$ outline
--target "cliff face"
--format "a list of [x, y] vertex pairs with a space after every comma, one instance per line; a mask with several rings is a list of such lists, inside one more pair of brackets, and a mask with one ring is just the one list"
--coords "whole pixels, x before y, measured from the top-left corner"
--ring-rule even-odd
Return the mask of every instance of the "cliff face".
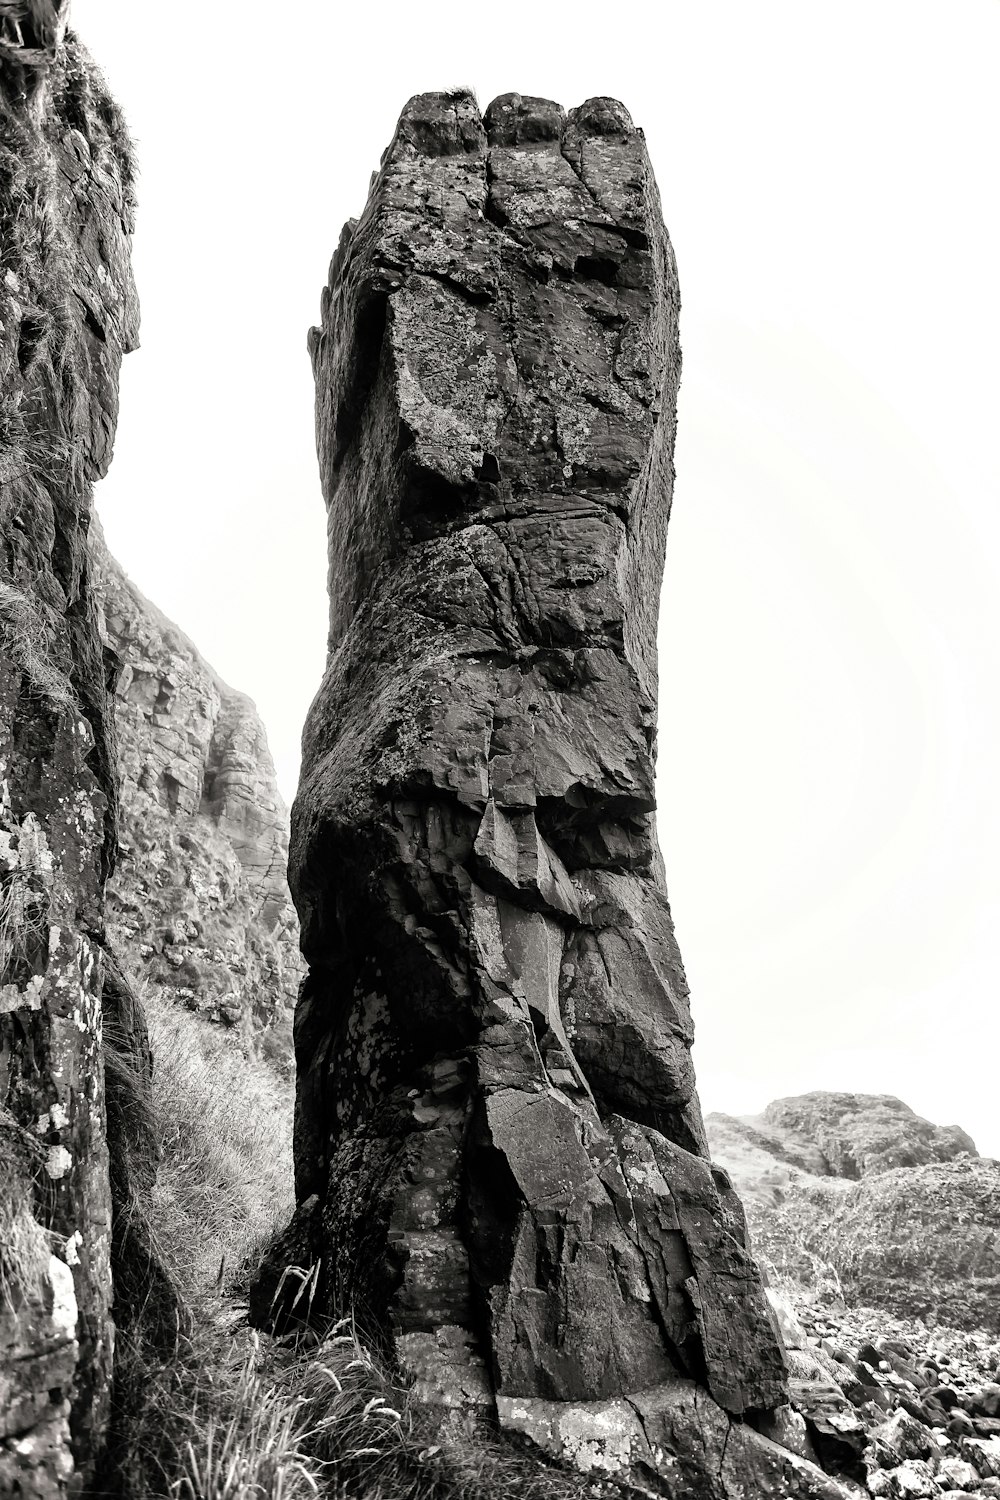
[[568, 113], [552, 102], [504, 95], [481, 117], [470, 95], [419, 95], [406, 106], [360, 220], [345, 227], [312, 339], [320, 465], [330, 520], [331, 660], [305, 730], [303, 773], [293, 813], [290, 873], [309, 971], [297, 1013], [296, 1219], [256, 1284], [253, 1310], [265, 1319], [284, 1265], [313, 1266], [312, 1310], [333, 1313], [345, 1296], [374, 1318], [429, 1403], [470, 1407], [585, 1465], [620, 1470], [665, 1495], [832, 1494], [823, 1475], [753, 1431], [785, 1402], [784, 1367], [735, 1194], [709, 1161], [691, 1067], [689, 998], [670, 918], [652, 818], [656, 706], [655, 627], [670, 494], [679, 360], [677, 275], [642, 137], [618, 102], [597, 98]]
[[115, 702], [122, 811], [118, 867], [108, 889], [108, 930], [120, 951], [129, 953], [132, 967], [179, 1002], [252, 1036], [291, 1012], [302, 968], [298, 950], [298, 926], [287, 885], [288, 815], [279, 794], [265, 732], [250, 699], [226, 686], [181, 631], [140, 594], [108, 551], [97, 528], [91, 534], [95, 589], [107, 643], [117, 660]]
[[[64, 5], [36, 0], [31, 5], [6, 4], [0, 23], [0, 725], [0, 1492], [32, 1497], [59, 1493], [75, 1462], [77, 1479], [85, 1476], [101, 1439], [108, 1411], [113, 1344], [111, 1263], [122, 1232], [111, 1188], [111, 1169], [125, 1195], [138, 1186], [128, 1149], [107, 1131], [102, 1045], [102, 991], [105, 979], [103, 887], [115, 857], [116, 786], [109, 699], [87, 547], [92, 485], [110, 463], [121, 355], [136, 344], [137, 310], [129, 263], [131, 160], [118, 112], [79, 45], [65, 34]], [[120, 1040], [142, 1068], [143, 1025], [118, 987], [113, 1004]]]

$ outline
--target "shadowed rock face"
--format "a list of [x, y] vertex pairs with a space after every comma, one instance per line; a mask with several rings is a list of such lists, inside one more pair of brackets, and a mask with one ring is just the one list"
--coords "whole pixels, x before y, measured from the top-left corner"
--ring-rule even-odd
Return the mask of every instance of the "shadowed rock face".
[[310, 342], [317, 387], [318, 450], [329, 517], [331, 659], [305, 731], [302, 779], [293, 813], [290, 873], [309, 971], [297, 1014], [296, 1219], [256, 1284], [254, 1315], [265, 1320], [285, 1264], [318, 1265], [311, 1306], [331, 1313], [346, 1296], [389, 1336], [425, 1400], [497, 1411], [502, 1423], [582, 1462], [626, 1470], [668, 1494], [772, 1493], [749, 1469], [794, 1462], [743, 1424], [726, 1455], [732, 1421], [784, 1402], [784, 1367], [734, 1193], [709, 1163], [692, 1070], [688, 992], [671, 922], [652, 817], [656, 700], [655, 627], [670, 497], [679, 360], [677, 274], [642, 136], [618, 102], [597, 98], [568, 113], [549, 101], [504, 95], [483, 116], [465, 93], [419, 95], [406, 106], [360, 220], [345, 227]]

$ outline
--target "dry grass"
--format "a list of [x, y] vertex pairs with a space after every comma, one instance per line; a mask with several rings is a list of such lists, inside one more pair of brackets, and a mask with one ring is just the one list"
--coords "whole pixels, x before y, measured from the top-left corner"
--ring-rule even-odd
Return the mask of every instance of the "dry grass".
[[408, 1393], [362, 1342], [347, 1319], [318, 1344], [261, 1342], [254, 1336], [249, 1350], [224, 1392], [216, 1371], [211, 1398], [201, 1397], [201, 1418], [193, 1422], [172, 1492], [179, 1500], [302, 1500], [309, 1495], [338, 1500], [565, 1500], [624, 1494], [612, 1481], [590, 1482], [494, 1437], [442, 1438], [430, 1414], [412, 1404]]
[[[188, 1450], [202, 1456], [206, 1439], [237, 1416], [249, 1394], [232, 1360], [233, 1305], [227, 1294], [239, 1271], [291, 1210], [291, 1090], [262, 1064], [244, 1055], [233, 1039], [148, 988], [142, 997], [153, 1058], [152, 1094], [147, 1100], [128, 1077], [130, 1058], [109, 1054], [109, 1096], [139, 1110], [141, 1118], [118, 1120], [126, 1135], [144, 1135], [148, 1123], [160, 1158], [157, 1182], [151, 1193], [129, 1202], [128, 1248], [116, 1274], [117, 1345], [113, 1432], [103, 1471], [91, 1496], [123, 1496], [138, 1500], [175, 1495], [186, 1472]], [[218, 1440], [210, 1441], [212, 1464], [220, 1458]], [[247, 1500], [272, 1491], [245, 1489]], [[200, 1468], [190, 1472], [191, 1481], [204, 1478]], [[251, 1410], [243, 1418], [253, 1434]]]
[[157, 1242], [188, 1296], [197, 1296], [218, 1285], [231, 1289], [238, 1286], [279, 1223], [286, 1221], [294, 1205], [291, 1150], [292, 1089], [267, 1066], [244, 1053], [232, 1037], [166, 1000], [149, 986], [143, 996], [154, 1062], [153, 1101], [163, 1153], [150, 1214]]
[[192, 1421], [192, 1430], [184, 1448], [180, 1474], [171, 1487], [179, 1500], [246, 1500], [250, 1497], [267, 1496], [274, 1500], [292, 1500], [319, 1494], [318, 1468], [300, 1446], [300, 1402], [291, 1400], [261, 1378], [259, 1346], [255, 1341], [223, 1403], [214, 1403], [229, 1409], [211, 1411], [202, 1425]]

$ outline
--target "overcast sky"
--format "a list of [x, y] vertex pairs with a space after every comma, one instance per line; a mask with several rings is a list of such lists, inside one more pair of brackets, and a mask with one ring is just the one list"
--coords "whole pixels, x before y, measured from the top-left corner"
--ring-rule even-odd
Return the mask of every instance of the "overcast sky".
[[694, 995], [700, 1088], [706, 1109], [752, 1112], [777, 1095], [831, 1087], [895, 1093], [938, 1123], [963, 1123], [984, 1151], [1000, 1154], [998, 1110], [1000, 498], [1000, 207], [1000, 0], [771, 0], [608, 5], [331, 4], [204, 3], [192, 12], [126, 0], [74, 0], [73, 22], [102, 65], [130, 120], [142, 164], [135, 264], [143, 310], [143, 348], [125, 362], [117, 457], [98, 499], [109, 542], [137, 583], [192, 636], [219, 672], [258, 701], [288, 800], [294, 792], [301, 722], [322, 673], [326, 616], [324, 516], [315, 463], [311, 377], [304, 344], [342, 221], [361, 212], [372, 170], [410, 93], [470, 84], [484, 105], [512, 88], [575, 104], [596, 93], [619, 96], [645, 130], [681, 272], [683, 363], [675, 498], [662, 607], [659, 824], [676, 924]]

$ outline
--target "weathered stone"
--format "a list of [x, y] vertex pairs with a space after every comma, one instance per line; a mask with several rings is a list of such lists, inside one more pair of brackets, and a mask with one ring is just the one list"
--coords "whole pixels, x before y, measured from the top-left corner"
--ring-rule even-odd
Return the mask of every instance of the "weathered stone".
[[889, 1497], [893, 1500], [926, 1500], [941, 1493], [941, 1488], [936, 1481], [931, 1465], [923, 1459], [910, 1459], [893, 1469], [878, 1471], [869, 1482], [870, 1491], [875, 1495]]
[[[671, 922], [652, 816], [656, 697], [655, 626], [671, 490], [678, 352], [676, 271], [642, 137], [618, 102], [597, 98], [568, 113], [549, 101], [504, 95], [481, 116], [468, 93], [419, 95], [406, 106], [361, 219], [344, 228], [310, 344], [317, 386], [317, 432], [330, 544], [330, 662], [304, 732], [303, 773], [293, 813], [290, 873], [309, 969], [297, 1011], [296, 1219], [257, 1279], [251, 1312], [267, 1321], [285, 1264], [318, 1264], [313, 1313], [335, 1314], [342, 1296], [364, 1306], [437, 1404], [479, 1398], [485, 1369], [501, 1422], [591, 1466], [616, 1468], [666, 1494], [682, 1468], [695, 1494], [836, 1493], [814, 1468], [800, 1490], [774, 1488], [804, 1463], [746, 1425], [786, 1403], [783, 1358], [728, 1176], [710, 1165], [693, 1078], [688, 992]], [[706, 1458], [708, 1429], [718, 1436], [718, 1465]]]
[[1000, 1479], [1000, 1438], [962, 1437], [960, 1441], [960, 1456], [972, 1465], [983, 1479], [992, 1478]]
[[801, 1350], [808, 1347], [808, 1339], [787, 1298], [772, 1287], [766, 1287], [767, 1300], [783, 1346], [787, 1350]]
[[17, 1494], [44, 1500], [62, 1493], [73, 1471], [69, 1426], [70, 1404], [79, 1355], [76, 1296], [69, 1264], [51, 1251], [48, 1237], [36, 1216], [32, 1178], [44, 1171], [47, 1153], [33, 1132], [21, 1127], [7, 1111], [0, 1108], [0, 1495]]
[[873, 1439], [895, 1456], [897, 1462], [910, 1458], [925, 1458], [935, 1451], [935, 1442], [931, 1432], [904, 1409], [900, 1408], [895, 1411], [887, 1421], [873, 1431]]
[[937, 1480], [943, 1485], [951, 1485], [954, 1490], [971, 1490], [978, 1486], [979, 1476], [971, 1464], [961, 1458], [950, 1456], [942, 1459], [937, 1471]]
[[766, 1500], [792, 1500], [844, 1500], [845, 1490], [798, 1450], [801, 1437], [797, 1433], [795, 1449], [780, 1445], [746, 1424], [732, 1424], [718, 1405], [690, 1381], [679, 1380], [620, 1399], [577, 1403], [498, 1397], [499, 1415], [504, 1428], [530, 1438], [539, 1448], [589, 1474], [627, 1474], [642, 1494], [678, 1500]]

